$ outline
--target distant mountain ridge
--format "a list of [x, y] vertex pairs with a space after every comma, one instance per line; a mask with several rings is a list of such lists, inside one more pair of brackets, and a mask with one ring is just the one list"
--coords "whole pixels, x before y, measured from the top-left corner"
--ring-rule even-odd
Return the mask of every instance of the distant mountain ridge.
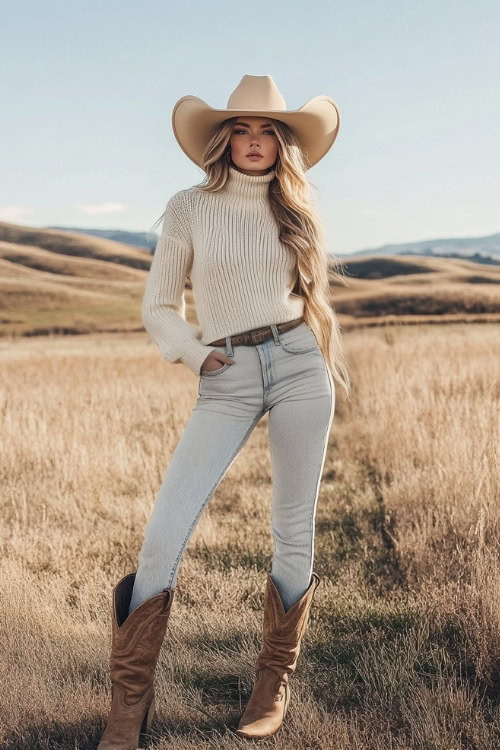
[[134, 232], [125, 230], [111, 229], [94, 229], [73, 227], [53, 226], [41, 227], [47, 229], [52, 229], [96, 236], [122, 243], [143, 248], [148, 248], [151, 252], [155, 249], [159, 236], [154, 232]]
[[[340, 258], [361, 256], [394, 255], [412, 255], [432, 257], [466, 258], [478, 263], [499, 265], [500, 261], [500, 232], [491, 235], [466, 238], [438, 238], [414, 242], [387, 244], [373, 248], [362, 249], [352, 253], [338, 254]], [[73, 227], [51, 226], [44, 229], [52, 229], [96, 236], [148, 250], [153, 253], [159, 238], [158, 234], [154, 232], [137, 232], [115, 229], [94, 229]]]
[[342, 258], [346, 257], [386, 255], [413, 255], [433, 257], [448, 257], [465, 258], [480, 263], [491, 263], [498, 264], [500, 260], [500, 233], [490, 235], [467, 238], [440, 238], [414, 242], [389, 244], [373, 248], [365, 249], [346, 254], [337, 254]]

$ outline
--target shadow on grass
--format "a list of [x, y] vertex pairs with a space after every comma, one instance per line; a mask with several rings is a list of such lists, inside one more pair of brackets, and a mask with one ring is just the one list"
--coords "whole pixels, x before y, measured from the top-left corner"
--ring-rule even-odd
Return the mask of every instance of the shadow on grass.
[[[96, 750], [105, 728], [105, 720], [101, 717], [93, 719], [88, 717], [77, 723], [46, 720], [42, 723], [25, 726], [19, 731], [5, 736], [2, 745], [2, 750], [67, 750], [71, 747], [75, 750]], [[215, 739], [227, 736], [239, 740], [234, 731], [239, 719], [239, 713], [232, 716], [228, 722], [202, 715], [193, 705], [189, 709], [198, 714], [196, 718], [189, 719], [181, 718], [162, 718], [161, 714], [168, 711], [159, 705], [159, 714], [155, 717], [149, 735], [140, 735], [139, 747], [153, 749], [160, 741], [172, 741], [176, 738], [193, 741], [193, 746], [199, 746], [205, 738], [213, 747]]]
[[426, 613], [410, 611], [382, 612], [373, 611], [353, 616], [345, 616], [341, 614], [323, 614], [318, 617], [318, 627], [329, 634], [327, 639], [311, 642], [307, 638], [304, 650], [305, 663], [300, 667], [311, 693], [318, 702], [326, 703], [327, 711], [338, 711], [383, 714], [392, 711], [399, 701], [411, 705], [416, 690], [428, 691], [437, 695], [445, 684], [463, 688], [466, 693], [481, 699], [484, 716], [492, 715], [500, 709], [500, 671], [492, 670], [493, 678], [486, 680], [478, 676], [473, 655], [467, 644], [468, 635], [460, 622], [454, 620], [436, 621]]
[[[410, 709], [419, 698], [422, 702], [415, 720], [418, 726], [426, 715], [440, 727], [448, 712], [460, 709], [460, 702], [454, 699], [454, 687], [458, 688], [457, 696], [466, 695], [475, 704], [455, 721], [453, 732], [458, 732], [469, 715], [493, 733], [498, 720], [500, 701], [498, 685], [478, 680], [465, 646], [466, 634], [458, 622], [451, 620], [433, 621], [429, 614], [403, 609], [392, 613], [373, 609], [356, 615], [322, 611], [305, 639], [296, 674], [291, 678], [292, 694], [303, 693], [307, 700], [313, 699], [323, 713], [343, 717], [346, 723], [368, 725], [408, 743], [415, 728]], [[158, 712], [148, 737], [141, 737], [141, 747], [153, 749], [160, 741], [175, 747], [176, 738], [196, 747], [213, 747], [229, 739], [237, 748], [242, 741], [234, 733], [249, 696], [253, 679], [253, 665], [242, 659], [242, 653], [249, 654], [249, 633], [234, 632], [222, 638], [201, 637], [191, 641], [190, 650], [194, 651], [185, 670], [176, 668], [175, 683], [185, 688], [185, 695], [172, 713], [169, 708], [168, 685], [158, 692]], [[57, 750], [65, 748], [76, 750], [95, 750], [105, 728], [105, 716], [90, 718], [86, 716], [78, 724], [47, 720], [37, 725], [29, 725], [4, 737], [3, 750]], [[229, 668], [224, 669], [221, 660], [228, 658]], [[315, 632], [321, 633], [321, 639], [313, 638]]]
[[270, 564], [270, 558], [267, 551], [259, 549], [255, 550], [251, 550], [246, 546], [242, 546], [235, 544], [228, 544], [224, 547], [220, 547], [213, 549], [204, 543], [199, 543], [191, 547], [189, 553], [192, 559], [202, 562], [205, 567], [212, 572], [217, 571], [224, 573], [232, 571], [236, 568], [251, 569], [259, 572], [266, 571]]

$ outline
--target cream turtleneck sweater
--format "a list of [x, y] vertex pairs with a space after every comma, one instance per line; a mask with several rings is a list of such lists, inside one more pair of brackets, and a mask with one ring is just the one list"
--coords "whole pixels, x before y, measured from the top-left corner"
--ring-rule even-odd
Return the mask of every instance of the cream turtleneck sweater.
[[[158, 346], [162, 355], [171, 363], [185, 363], [197, 376], [205, 359], [215, 347], [208, 345], [214, 340], [255, 328], [288, 321], [303, 315], [304, 299], [292, 292], [297, 277], [293, 253], [278, 239], [278, 227], [270, 208], [268, 187], [275, 174], [274, 169], [264, 175], [248, 175], [230, 166], [228, 180], [220, 193], [205, 193], [195, 186], [175, 193], [167, 203], [161, 236], [157, 244], [146, 283], [142, 306], [142, 317], [146, 329]], [[187, 275], [191, 278], [199, 327], [186, 321], [184, 290]]]

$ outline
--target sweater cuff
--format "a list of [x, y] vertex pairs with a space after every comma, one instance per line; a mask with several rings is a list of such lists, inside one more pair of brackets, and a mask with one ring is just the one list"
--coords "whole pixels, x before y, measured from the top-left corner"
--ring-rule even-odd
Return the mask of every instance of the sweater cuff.
[[197, 339], [186, 343], [181, 356], [181, 360], [196, 376], [200, 376], [200, 372], [201, 366], [206, 358], [216, 347], [201, 344]]

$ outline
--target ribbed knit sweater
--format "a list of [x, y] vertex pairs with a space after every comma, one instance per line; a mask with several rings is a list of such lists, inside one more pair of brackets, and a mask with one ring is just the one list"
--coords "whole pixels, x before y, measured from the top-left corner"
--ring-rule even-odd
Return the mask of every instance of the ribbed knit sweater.
[[[198, 376], [204, 360], [215, 348], [209, 345], [211, 341], [255, 328], [288, 321], [303, 315], [304, 298], [292, 292], [297, 278], [294, 254], [278, 239], [278, 226], [270, 207], [268, 187], [275, 174], [274, 169], [263, 175], [248, 175], [230, 166], [228, 179], [221, 192], [205, 193], [195, 186], [177, 192], [168, 200], [160, 238], [157, 244], [147, 279], [142, 306], [142, 318], [146, 329], [158, 346], [162, 355], [171, 363], [184, 363]], [[199, 328], [186, 320], [184, 289], [187, 275], [191, 280]]]

